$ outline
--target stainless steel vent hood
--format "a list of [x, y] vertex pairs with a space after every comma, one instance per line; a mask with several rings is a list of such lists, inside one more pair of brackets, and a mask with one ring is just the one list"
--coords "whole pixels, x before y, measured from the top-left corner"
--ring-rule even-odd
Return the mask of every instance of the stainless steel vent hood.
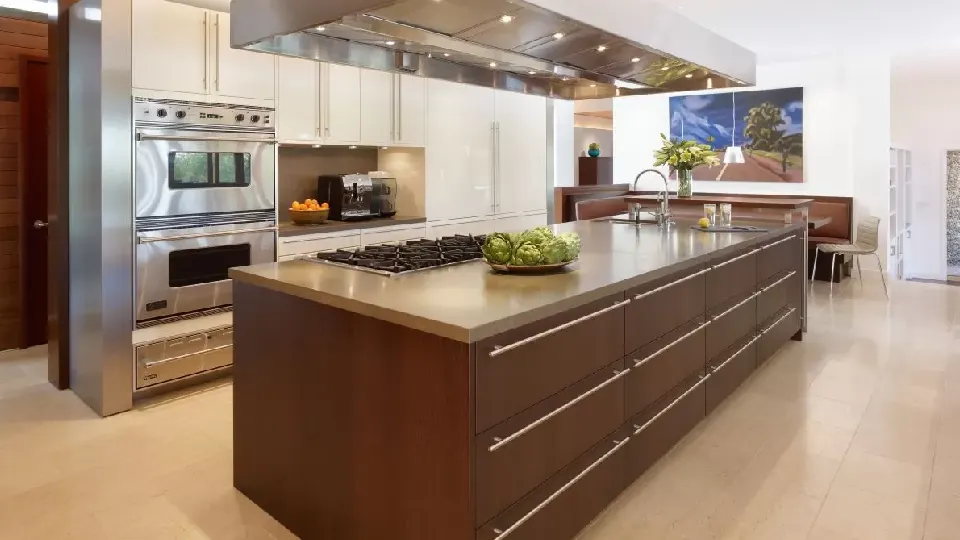
[[231, 39], [233, 47], [394, 72], [406, 72], [428, 77], [565, 99], [591, 99], [630, 95], [754, 85], [756, 60], [753, 53], [701, 27], [652, 0], [232, 0]]

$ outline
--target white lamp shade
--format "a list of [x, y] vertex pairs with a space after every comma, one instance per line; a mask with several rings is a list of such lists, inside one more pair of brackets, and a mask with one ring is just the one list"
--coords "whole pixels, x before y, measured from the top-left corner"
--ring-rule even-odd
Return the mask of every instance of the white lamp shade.
[[744, 153], [743, 155], [742, 147], [738, 146], [731, 146], [726, 148], [723, 160], [724, 164], [738, 163], [739, 164], [745, 163]]

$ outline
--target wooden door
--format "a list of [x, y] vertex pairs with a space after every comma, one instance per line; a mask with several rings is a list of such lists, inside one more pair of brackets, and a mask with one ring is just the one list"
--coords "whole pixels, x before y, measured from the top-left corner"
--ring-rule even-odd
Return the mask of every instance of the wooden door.
[[182, 4], [160, 0], [137, 0], [133, 5], [133, 31], [132, 36], [133, 58], [132, 87], [150, 90], [183, 92], [193, 94], [205, 94], [209, 92], [208, 75], [208, 51], [209, 47], [208, 30], [213, 18], [206, 10]]
[[48, 230], [48, 128], [49, 124], [48, 65], [47, 58], [21, 57], [20, 78], [21, 123], [20, 168], [20, 247], [19, 251], [21, 332], [19, 346], [22, 348], [47, 343]]

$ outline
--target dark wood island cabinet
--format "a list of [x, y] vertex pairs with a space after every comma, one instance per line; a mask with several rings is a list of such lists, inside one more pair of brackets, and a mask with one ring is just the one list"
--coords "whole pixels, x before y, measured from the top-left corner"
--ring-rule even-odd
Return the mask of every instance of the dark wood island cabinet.
[[[235, 271], [234, 480], [238, 489], [301, 538], [351, 540], [560, 540], [572, 538], [791, 338], [801, 339], [803, 231], [797, 226], [774, 225], [770, 232], [717, 236], [677, 229], [673, 241], [655, 229], [636, 234], [629, 226], [579, 223], [560, 226], [584, 237], [580, 268], [556, 276], [497, 276], [479, 262], [396, 280], [298, 262]], [[356, 288], [378, 286], [383, 294], [397, 292], [399, 303]]]

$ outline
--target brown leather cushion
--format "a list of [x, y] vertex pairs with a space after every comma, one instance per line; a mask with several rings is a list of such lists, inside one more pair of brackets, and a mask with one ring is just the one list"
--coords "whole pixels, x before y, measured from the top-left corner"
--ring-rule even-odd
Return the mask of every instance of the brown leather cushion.
[[829, 242], [832, 243], [846, 243], [845, 241], [850, 239], [851, 232], [850, 213], [850, 209], [848, 204], [844, 202], [827, 202], [817, 201], [812, 204], [809, 213], [812, 218], [819, 218], [828, 217], [832, 218], [832, 222], [812, 231], [817, 237], [821, 237], [844, 240], [844, 242]]
[[[811, 247], [816, 245], [823, 244], [848, 244], [851, 242], [849, 240], [842, 238], [833, 237], [813, 236], [808, 237], [808, 242]], [[819, 229], [816, 231], [819, 232]]]
[[575, 207], [575, 217], [579, 220], [587, 220], [627, 213], [628, 209], [627, 204], [621, 196], [616, 198], [598, 199], [580, 201]]

